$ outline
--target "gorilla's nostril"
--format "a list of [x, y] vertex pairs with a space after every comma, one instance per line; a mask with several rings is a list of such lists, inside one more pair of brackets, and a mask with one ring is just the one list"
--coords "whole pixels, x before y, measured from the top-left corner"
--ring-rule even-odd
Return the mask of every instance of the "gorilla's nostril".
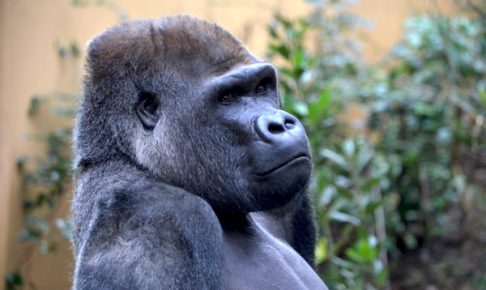
[[286, 119], [284, 123], [285, 128], [287, 129], [291, 129], [295, 127], [296, 125], [296, 124], [295, 120], [291, 119]]
[[285, 128], [281, 125], [283, 124], [275, 123], [271, 123], [268, 125], [268, 129], [270, 133], [275, 134], [281, 133], [285, 131]]

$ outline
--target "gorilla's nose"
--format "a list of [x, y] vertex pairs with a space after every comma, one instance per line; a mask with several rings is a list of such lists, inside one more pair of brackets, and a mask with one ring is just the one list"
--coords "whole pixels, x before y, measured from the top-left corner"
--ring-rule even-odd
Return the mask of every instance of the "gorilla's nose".
[[299, 139], [305, 136], [305, 132], [302, 125], [295, 117], [288, 113], [284, 111], [279, 110], [275, 114], [267, 115], [262, 115], [257, 118], [255, 124], [255, 129], [260, 138], [266, 142], [271, 143], [285, 145], [291, 145], [287, 143], [293, 143]]

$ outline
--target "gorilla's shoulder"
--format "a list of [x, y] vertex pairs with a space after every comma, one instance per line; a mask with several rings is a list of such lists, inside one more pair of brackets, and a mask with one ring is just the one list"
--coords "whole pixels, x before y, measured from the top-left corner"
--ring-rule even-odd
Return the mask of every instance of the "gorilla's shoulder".
[[[145, 215], [149, 216], [172, 215], [187, 218], [184, 214], [195, 216], [200, 219], [204, 216], [209, 219], [216, 218], [212, 207], [202, 198], [181, 188], [167, 184], [157, 180], [152, 176], [135, 168], [131, 168], [115, 164], [111, 164], [106, 166], [102, 166], [98, 169], [94, 170], [79, 178], [79, 190], [76, 194], [75, 199], [89, 199], [93, 201], [90, 205], [91, 209], [110, 216], [114, 214], [129, 215]], [[109, 172], [105, 167], [109, 167]]]
[[[104, 196], [98, 200], [97, 207], [101, 210], [111, 212], [145, 215], [150, 216], [171, 215], [180, 216], [184, 214], [190, 214], [191, 217], [196, 215], [198, 219], [204, 216], [208, 218], [216, 217], [211, 206], [202, 198], [177, 187], [158, 182], [150, 182], [146, 180], [143, 182], [136, 182], [121, 188], [112, 188], [110, 192], [104, 194]], [[187, 219], [186, 215], [183, 219]]]
[[[78, 177], [77, 189], [73, 199], [72, 218], [75, 238], [82, 240], [92, 236], [95, 231], [97, 236], [102, 228], [104, 233], [109, 230], [113, 236], [121, 235], [140, 236], [140, 231], [150, 230], [154, 234], [183, 229], [179, 233], [183, 239], [191, 238], [196, 240], [200, 237], [207, 237], [210, 232], [217, 241], [223, 235], [218, 219], [211, 206], [204, 199], [181, 188], [169, 185], [152, 179], [142, 172], [132, 168], [128, 170], [122, 166], [111, 164], [112, 171], [108, 173], [104, 166], [89, 171]], [[201, 230], [206, 234], [201, 236]]]

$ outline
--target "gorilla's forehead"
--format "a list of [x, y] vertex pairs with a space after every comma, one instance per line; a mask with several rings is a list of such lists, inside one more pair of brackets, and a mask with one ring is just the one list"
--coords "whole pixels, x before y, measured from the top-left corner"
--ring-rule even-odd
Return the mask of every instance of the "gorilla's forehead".
[[96, 74], [97, 69], [105, 70], [113, 67], [113, 63], [117, 63], [126, 67], [128, 65], [136, 70], [143, 70], [148, 68], [174, 66], [195, 73], [217, 74], [228, 70], [236, 64], [255, 62], [257, 59], [244, 47], [240, 41], [218, 25], [188, 16], [174, 16], [163, 18], [159, 20], [139, 20], [125, 23], [110, 29], [91, 41], [88, 48], [88, 68]]

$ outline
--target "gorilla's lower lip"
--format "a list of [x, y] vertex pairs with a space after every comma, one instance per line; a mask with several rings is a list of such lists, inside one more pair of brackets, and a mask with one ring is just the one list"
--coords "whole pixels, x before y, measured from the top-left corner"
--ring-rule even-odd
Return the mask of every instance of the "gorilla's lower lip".
[[254, 175], [261, 178], [262, 177], [266, 177], [270, 175], [280, 169], [292, 163], [307, 159], [308, 160], [310, 160], [310, 157], [308, 155], [304, 154], [300, 154], [300, 155], [294, 157], [282, 163], [277, 166], [263, 172], [258, 173], [254, 173]]

